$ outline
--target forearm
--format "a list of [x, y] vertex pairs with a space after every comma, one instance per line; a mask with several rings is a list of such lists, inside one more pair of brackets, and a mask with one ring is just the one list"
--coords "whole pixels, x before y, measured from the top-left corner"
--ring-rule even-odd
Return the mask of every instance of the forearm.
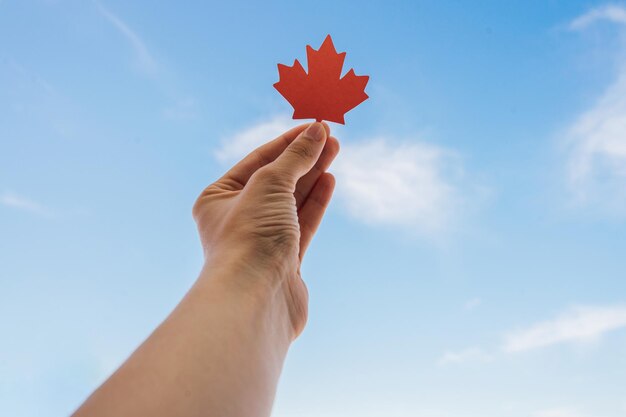
[[289, 344], [304, 329], [308, 312], [308, 292], [300, 274], [300, 263], [329, 203], [334, 185], [333, 176], [325, 172], [338, 151], [338, 140], [328, 137], [328, 125], [314, 123], [297, 127], [253, 151], [216, 182], [205, 188], [196, 201], [192, 211], [209, 265], [175, 310], [122, 366], [76, 411], [75, 416], [116, 417], [120, 416], [183, 417], [200, 416], [223, 417], [269, 417], [279, 377]]
[[173, 312], [110, 379], [95, 392], [76, 413], [75, 416], [120, 416], [124, 415], [177, 416], [213, 416], [236, 417], [269, 416], [280, 371], [292, 337], [289, 323], [285, 322], [287, 304], [279, 291], [243, 291], [230, 285], [223, 268], [218, 272], [205, 268], [197, 282]]

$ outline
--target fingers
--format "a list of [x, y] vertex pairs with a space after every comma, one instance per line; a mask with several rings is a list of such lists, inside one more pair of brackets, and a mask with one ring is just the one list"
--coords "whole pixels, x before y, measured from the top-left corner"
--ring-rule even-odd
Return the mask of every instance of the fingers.
[[299, 212], [300, 234], [300, 260], [302, 260], [307, 249], [322, 220], [323, 216], [332, 196], [335, 184], [335, 180], [331, 173], [322, 173], [313, 187], [309, 195]]
[[285, 176], [285, 179], [295, 188], [297, 181], [313, 168], [320, 156], [324, 147], [328, 134], [326, 125], [317, 122], [312, 124], [287, 146], [283, 153], [278, 156], [268, 167]]
[[242, 189], [255, 171], [267, 164], [272, 162], [293, 142], [295, 138], [305, 130], [311, 124], [302, 124], [288, 131], [271, 141], [261, 146], [250, 153], [228, 171], [220, 180], [224, 183], [232, 183], [233, 188]]
[[321, 174], [325, 172], [330, 166], [332, 162], [337, 155], [340, 147], [337, 139], [331, 136], [327, 140], [321, 155], [312, 169], [298, 181], [295, 191], [296, 205], [299, 209], [305, 201]]
[[[248, 181], [254, 172], [273, 161], [284, 152], [287, 147], [311, 124], [300, 125], [291, 129], [273, 140], [263, 145], [251, 152], [227, 172], [220, 180], [223, 183], [230, 186], [235, 189], [241, 189]], [[330, 133], [330, 128], [326, 123], [322, 123], [327, 135]]]

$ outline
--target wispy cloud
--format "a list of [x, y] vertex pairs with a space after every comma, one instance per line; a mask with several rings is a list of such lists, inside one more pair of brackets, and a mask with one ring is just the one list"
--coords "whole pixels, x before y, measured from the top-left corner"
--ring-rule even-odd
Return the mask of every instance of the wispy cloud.
[[254, 149], [278, 136], [297, 124], [292, 119], [284, 115], [278, 115], [266, 121], [262, 121], [230, 135], [222, 139], [220, 147], [214, 153], [217, 159], [222, 162], [232, 162], [241, 158]]
[[605, 20], [608, 21], [621, 24], [626, 24], [626, 8], [620, 5], [614, 4], [607, 4], [590, 10], [586, 13], [578, 17], [571, 22], [570, 23], [570, 29], [575, 30], [581, 30], [586, 28], [596, 22]]
[[156, 60], [146, 45], [144, 40], [128, 23], [97, 0], [94, 0], [95, 7], [100, 15], [114, 27], [117, 31], [127, 42], [133, 53], [133, 67], [156, 85], [156, 86], [167, 99], [169, 103], [161, 109], [161, 115], [164, 120], [175, 122], [185, 122], [197, 119], [200, 113], [197, 100], [190, 94], [180, 90], [177, 79], [166, 66]]
[[485, 349], [478, 347], [472, 347], [456, 351], [446, 351], [438, 361], [441, 365], [471, 362], [489, 362], [503, 354], [510, 355], [560, 344], [573, 343], [595, 342], [607, 333], [626, 327], [626, 305], [618, 305], [614, 306], [583, 306], [571, 308], [553, 319], [541, 321], [526, 327], [507, 332], [502, 337], [502, 345], [492, 349]]
[[198, 111], [195, 100], [192, 98], [185, 98], [178, 101], [172, 105], [164, 109], [162, 112], [163, 117], [168, 120], [177, 121], [184, 121], [196, 119], [198, 116]]
[[476, 297], [467, 301], [464, 306], [466, 310], [473, 310], [475, 309], [482, 304], [482, 299], [477, 297]]
[[554, 319], [540, 322], [529, 327], [511, 332], [505, 336], [503, 350], [510, 353], [521, 352], [567, 342], [576, 342], [593, 341], [606, 333], [626, 326], [626, 306], [611, 306], [609, 307], [578, 307], [564, 313]]
[[[342, 149], [331, 170], [337, 178], [337, 196], [348, 213], [353, 217], [368, 224], [397, 226], [427, 234], [433, 234], [446, 230], [454, 220], [463, 203], [458, 182], [463, 179], [463, 168], [459, 156], [447, 149], [415, 140], [399, 140], [388, 137], [350, 141], [342, 141]], [[223, 139], [221, 145], [215, 152], [216, 158], [223, 162], [235, 161], [261, 144], [279, 135], [295, 124], [288, 116], [278, 116], [254, 125]]]
[[626, 64], [617, 81], [611, 85], [597, 103], [590, 109], [579, 117], [567, 132], [570, 155], [568, 171], [570, 184], [579, 202], [584, 203], [596, 203], [605, 205], [614, 210], [626, 210]]
[[26, 198], [10, 192], [4, 192], [0, 197], [0, 204], [6, 207], [19, 210], [30, 213], [46, 217], [51, 217], [51, 211], [47, 208], [40, 204], [36, 202]]
[[446, 351], [439, 360], [439, 365], [456, 364], [470, 362], [488, 362], [493, 359], [492, 355], [491, 355], [479, 348], [474, 347], [458, 351]]
[[130, 26], [118, 16], [105, 7], [102, 3], [95, 1], [95, 4], [99, 13], [116, 28], [121, 35], [126, 39], [134, 51], [136, 64], [139, 70], [149, 75], [154, 75], [157, 71], [157, 63], [143, 41], [137, 33], [129, 27]]
[[415, 140], [400, 141], [388, 136], [345, 143], [335, 165], [334, 169], [337, 179], [337, 191], [344, 205], [352, 216], [369, 224], [400, 226], [430, 234], [444, 230], [449, 226], [462, 202], [456, 183], [464, 175], [459, 157], [453, 152], [440, 147]]
[[537, 411], [533, 413], [533, 417], [585, 417], [577, 411], [573, 409], [569, 408], [551, 408]]
[[[569, 158], [568, 165], [568, 180], [577, 202], [584, 205], [593, 205], [617, 213], [626, 213], [626, 58], [621, 63], [616, 80], [611, 83], [592, 106], [577, 117], [571, 125], [566, 129], [565, 136]], [[615, 22], [626, 25], [626, 8], [614, 5], [609, 5], [595, 9], [574, 20], [570, 26], [575, 29], [582, 29], [593, 23], [601, 20]]]

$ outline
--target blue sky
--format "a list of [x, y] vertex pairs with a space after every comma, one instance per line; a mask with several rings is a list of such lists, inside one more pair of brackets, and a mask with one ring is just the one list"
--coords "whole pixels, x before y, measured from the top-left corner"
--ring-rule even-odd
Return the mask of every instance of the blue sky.
[[467, 2], [299, 2], [164, 2], [0, 0], [0, 414], [18, 417], [67, 415], [131, 352], [170, 311], [196, 277], [203, 260], [190, 212], [196, 194], [243, 154], [292, 125], [290, 105], [271, 87], [278, 77], [276, 63], [304, 62], [306, 44], [317, 48], [330, 32], [339, 51], [347, 51], [346, 67], [370, 76], [369, 99], [346, 116], [346, 126], [331, 126], [343, 148], [331, 171], [337, 176], [337, 193], [302, 268], [311, 296], [309, 325], [290, 350], [275, 405], [274, 416], [333, 417], [353, 416], [432, 417], [616, 417], [626, 415], [626, 75], [626, 4], [589, 1]]

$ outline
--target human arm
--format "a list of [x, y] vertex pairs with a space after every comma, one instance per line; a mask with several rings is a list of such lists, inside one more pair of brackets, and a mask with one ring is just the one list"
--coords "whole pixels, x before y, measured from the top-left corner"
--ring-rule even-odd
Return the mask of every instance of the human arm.
[[[193, 209], [205, 255], [205, 264], [196, 282], [173, 312], [110, 378], [76, 411], [75, 416], [216, 416], [233, 417], [266, 416], [270, 414], [277, 383], [288, 348], [304, 327], [307, 316], [308, 294], [300, 273], [301, 261], [329, 203], [334, 186], [333, 176], [325, 172], [338, 151], [338, 143], [329, 134], [327, 125], [317, 123], [297, 127], [254, 151], [202, 192]], [[315, 128], [321, 128], [319, 141], [314, 139]]]

